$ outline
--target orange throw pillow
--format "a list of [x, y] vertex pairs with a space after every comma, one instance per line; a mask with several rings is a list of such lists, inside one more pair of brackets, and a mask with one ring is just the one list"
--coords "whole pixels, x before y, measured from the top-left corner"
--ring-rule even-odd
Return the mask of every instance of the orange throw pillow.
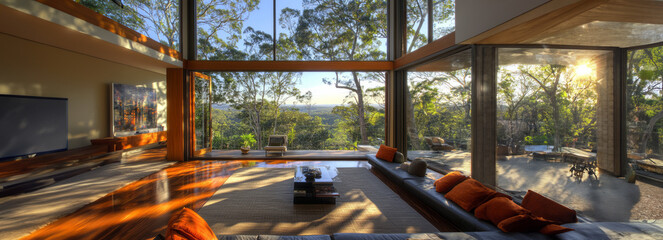
[[385, 145], [380, 145], [380, 147], [376, 155], [377, 158], [383, 160], [390, 162], [393, 162], [394, 157], [397, 151], [397, 149], [395, 148], [389, 147]]
[[216, 236], [205, 220], [194, 211], [188, 208], [184, 208], [173, 215], [169, 221], [166, 233], [166, 240], [176, 240], [180, 239], [189, 240], [217, 240]]
[[453, 171], [440, 178], [434, 182], [434, 187], [435, 185], [436, 192], [442, 193], [446, 193], [450, 191], [452, 189], [458, 184], [467, 179], [468, 177], [463, 175], [459, 172], [457, 171]]
[[506, 194], [499, 192], [495, 192], [491, 198], [488, 199], [490, 199], [500, 197], [508, 198], [506, 199], [512, 200], [512, 197]]
[[495, 191], [486, 187], [476, 180], [469, 178], [462, 182], [457, 185], [446, 194], [445, 193], [445, 198], [456, 203], [457, 204], [466, 211], [471, 211], [494, 196]]
[[526, 214], [530, 212], [523, 208], [509, 199], [504, 197], [495, 197], [483, 204], [476, 208], [474, 214], [479, 219], [491, 221], [495, 225], [497, 225], [504, 220], [517, 215]]
[[566, 207], [533, 191], [529, 190], [528, 191], [521, 204], [522, 207], [532, 212], [533, 215], [557, 222], [558, 223], [572, 223], [577, 222], [577, 218], [576, 211]]
[[506, 219], [502, 221], [497, 225], [499, 229], [505, 232], [536, 232], [543, 228], [543, 227], [553, 223], [554, 222], [539, 217], [533, 216], [529, 214], [523, 214], [521, 215], [517, 215]]
[[549, 224], [540, 229], [539, 232], [546, 235], [554, 235], [566, 232], [572, 231], [575, 230], [571, 228], [567, 228], [556, 224]]

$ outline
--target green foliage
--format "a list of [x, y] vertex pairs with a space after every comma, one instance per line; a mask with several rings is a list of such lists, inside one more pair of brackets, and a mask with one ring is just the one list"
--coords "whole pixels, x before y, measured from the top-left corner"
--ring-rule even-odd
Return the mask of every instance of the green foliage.
[[660, 119], [663, 118], [663, 96], [661, 92], [663, 80], [663, 47], [657, 47], [628, 51], [627, 74], [627, 127], [628, 131], [627, 138], [627, 148], [629, 153], [633, 152], [639, 154], [654, 154], [660, 158], [663, 154], [663, 146], [660, 141], [663, 123]]
[[256, 143], [256, 142], [255, 138], [253, 134], [249, 133], [250, 134], [244, 134], [240, 135], [241, 140], [242, 140], [244, 148], [245, 147], [249, 147]]

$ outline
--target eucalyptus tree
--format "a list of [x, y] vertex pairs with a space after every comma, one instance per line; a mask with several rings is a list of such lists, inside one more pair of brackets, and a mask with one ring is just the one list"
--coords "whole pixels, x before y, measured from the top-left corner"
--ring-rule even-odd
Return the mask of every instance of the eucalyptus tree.
[[[124, 9], [109, 1], [87, 0], [74, 0], [77, 2], [138, 32], [175, 49], [179, 49], [180, 0], [124, 0]], [[260, 0], [197, 0], [197, 22], [200, 43], [209, 43], [210, 47], [203, 44], [198, 55], [205, 56], [215, 48], [234, 46], [238, 41], [243, 29], [243, 23], [248, 17], [251, 11], [255, 10]], [[219, 35], [228, 35], [225, 39]]]
[[[386, 39], [387, 27], [386, 20], [387, 0], [303, 0], [303, 9], [299, 10], [288, 8], [282, 10], [279, 20], [280, 24], [290, 31], [290, 35], [298, 49], [298, 58], [310, 60], [351, 61], [386, 60], [386, 55], [384, 42]], [[354, 97], [360, 132], [360, 144], [368, 144], [368, 139], [366, 125], [366, 107], [365, 94], [366, 90], [362, 84], [362, 80], [383, 81], [385, 76], [379, 76], [376, 80], [374, 75], [353, 71], [348, 74], [338, 73], [332, 78], [323, 79], [323, 83], [342, 89], [348, 90]]]
[[[406, 30], [407, 38], [407, 52], [411, 52], [428, 43], [429, 38], [436, 39], [453, 32], [455, 28], [455, 0], [436, 0], [432, 1], [432, 5], [429, 9], [428, 0], [408, 0], [406, 9], [407, 19], [407, 26]], [[428, 36], [428, 22], [429, 10], [432, 10], [433, 32], [433, 36]]]
[[[281, 106], [290, 100], [305, 99], [297, 87], [301, 80], [301, 73], [293, 72], [224, 72], [215, 74], [215, 85], [214, 89], [215, 101], [221, 103], [228, 103], [236, 109], [242, 111], [242, 116], [247, 119], [259, 146], [263, 146], [263, 142], [268, 134], [267, 130], [271, 130], [271, 134], [276, 134], [280, 123], [279, 118], [281, 111]], [[244, 30], [246, 34], [243, 50], [232, 49], [218, 50], [210, 59], [220, 59], [229, 58], [235, 60], [267, 60], [271, 59], [274, 45], [272, 35], [249, 27]], [[268, 121], [272, 123], [269, 127], [264, 124]]]
[[634, 125], [629, 128], [632, 132], [631, 135], [635, 135], [640, 137], [629, 137], [629, 148], [643, 154], [654, 153], [661, 154], [660, 139], [663, 125], [660, 121], [663, 117], [663, 47], [656, 47], [631, 51], [628, 55], [627, 72], [627, 105], [629, 117], [629, 121]]

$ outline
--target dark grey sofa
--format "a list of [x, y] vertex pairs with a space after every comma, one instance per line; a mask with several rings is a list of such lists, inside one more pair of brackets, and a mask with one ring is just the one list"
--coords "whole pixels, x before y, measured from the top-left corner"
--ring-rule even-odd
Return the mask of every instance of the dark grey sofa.
[[469, 232], [478, 231], [500, 231], [496, 226], [489, 222], [477, 219], [472, 213], [466, 211], [455, 203], [446, 199], [443, 194], [436, 192], [433, 184], [435, 180], [428, 178], [418, 178], [414, 179], [405, 179], [403, 188], [416, 197], [421, 200], [438, 213], [454, 224], [458, 228], [463, 231]]
[[411, 179], [418, 179], [423, 177], [418, 177], [410, 174], [406, 171], [399, 169], [401, 163], [397, 163], [389, 162], [377, 159], [374, 154], [366, 154], [367, 158], [372, 167], [378, 170], [393, 182], [399, 186], [403, 188], [404, 180]]
[[628, 239], [663, 239], [663, 223], [611, 222], [595, 222], [591, 223], [580, 223], [564, 224], [563, 226], [575, 229], [575, 231], [571, 231], [553, 236], [549, 236], [537, 233], [506, 233], [499, 231], [463, 232], [410, 233], [392, 233], [388, 234], [372, 233], [368, 234], [364, 233], [337, 233], [330, 235], [281, 236], [271, 235], [221, 235], [217, 236], [219, 240], [332, 240], [398, 240], [419, 239], [423, 240], [428, 239], [435, 240], [439, 239], [452, 240], [472, 240], [476, 239], [497, 240], [509, 239], [520, 240], [556, 239], [565, 240], [584, 240], [588, 239], [597, 240]]
[[453, 223], [456, 227], [462, 231], [470, 232], [479, 231], [501, 231], [495, 226], [489, 222], [477, 219], [472, 213], [467, 212], [456, 204], [448, 200], [441, 194], [435, 191], [433, 184], [434, 180], [427, 177], [419, 177], [411, 175], [399, 168], [400, 164], [383, 161], [378, 159], [372, 154], [366, 154], [367, 158], [370, 164], [388, 178], [411, 194], [420, 199], [443, 217]]
[[294, 236], [289, 236], [267, 235], [219, 235], [216, 237], [220, 240], [331, 240], [331, 235], [316, 235]]
[[[443, 239], [559, 239], [591, 239], [595, 240], [606, 239], [641, 238], [642, 236], [653, 237], [652, 239], [663, 239], [663, 220], [653, 223], [607, 222], [582, 222], [563, 225], [576, 230], [551, 237], [536, 233], [504, 233], [491, 223], [475, 218], [473, 214], [465, 211], [456, 204], [444, 198], [443, 194], [436, 192], [433, 184], [435, 180], [427, 177], [419, 177], [411, 175], [399, 168], [400, 164], [383, 161], [376, 158], [374, 154], [367, 154], [366, 157], [371, 165], [392, 181], [422, 201], [442, 216], [451, 222], [464, 233], [431, 233]], [[414, 237], [410, 234], [334, 234], [334, 240], [342, 239], [386, 239], [403, 240]]]

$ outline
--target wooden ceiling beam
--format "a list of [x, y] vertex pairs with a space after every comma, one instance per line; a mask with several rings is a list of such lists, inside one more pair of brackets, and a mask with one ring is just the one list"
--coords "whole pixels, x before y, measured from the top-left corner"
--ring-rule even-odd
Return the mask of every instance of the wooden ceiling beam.
[[663, 24], [663, 17], [661, 17], [661, 13], [663, 13], [663, 2], [659, 1], [653, 1], [631, 0], [632, 1], [615, 0], [597, 7], [586, 13], [584, 17], [594, 20], [599, 21], [619, 22], [638, 23]]
[[429, 57], [454, 46], [455, 46], [455, 32], [453, 32], [424, 46], [412, 52], [408, 53], [394, 61], [394, 69], [399, 69], [419, 62], [424, 61]]
[[145, 46], [171, 57], [182, 60], [181, 54], [176, 50], [162, 44], [119, 23], [82, 5], [70, 0], [33, 0], [68, 14], [94, 25], [123, 37], [132, 41], [145, 45]]
[[393, 70], [393, 61], [201, 61], [185, 61], [185, 68], [189, 70], [202, 71], [388, 71]]

